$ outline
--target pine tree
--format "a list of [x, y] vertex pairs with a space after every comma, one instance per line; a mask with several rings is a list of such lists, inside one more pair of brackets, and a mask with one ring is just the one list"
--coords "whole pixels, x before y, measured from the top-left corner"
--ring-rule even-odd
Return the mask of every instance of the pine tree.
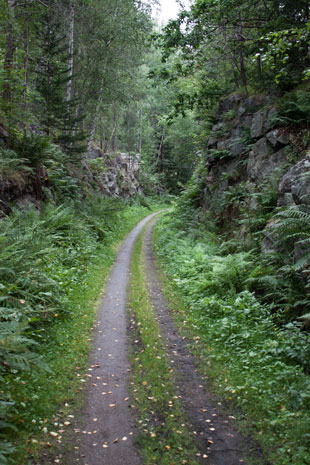
[[85, 139], [85, 135], [78, 131], [78, 124], [83, 118], [83, 116], [76, 116], [76, 107], [78, 103], [77, 99], [73, 97], [68, 98], [67, 87], [68, 89], [68, 81], [72, 79], [72, 71], [70, 64], [72, 56], [68, 53], [68, 49], [66, 37], [62, 32], [62, 24], [52, 12], [51, 8], [42, 15], [38, 33], [41, 53], [38, 59], [36, 72], [37, 76], [36, 85], [37, 90], [42, 100], [40, 103], [41, 113], [40, 121], [44, 132], [52, 138], [56, 143], [60, 144], [65, 151], [71, 153], [77, 153], [82, 152], [85, 148], [81, 142]]

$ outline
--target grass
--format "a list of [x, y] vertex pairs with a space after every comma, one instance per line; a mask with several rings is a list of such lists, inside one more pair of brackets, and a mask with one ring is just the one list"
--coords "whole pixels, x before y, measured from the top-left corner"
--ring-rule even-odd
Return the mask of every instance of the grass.
[[[110, 267], [114, 260], [118, 246], [125, 235], [141, 219], [150, 213], [150, 209], [137, 205], [123, 205], [116, 215], [110, 218], [109, 230], [104, 236], [104, 240], [94, 240], [91, 234], [81, 243], [73, 248], [67, 242], [57, 251], [46, 251], [44, 267], [55, 282], [55, 293], [61, 292], [61, 307], [46, 309], [47, 319], [44, 323], [36, 321], [25, 330], [37, 345], [29, 348], [39, 357], [39, 362], [32, 365], [30, 370], [12, 370], [6, 374], [1, 390], [8, 395], [13, 403], [10, 412], [10, 424], [13, 429], [5, 428], [5, 440], [11, 442], [14, 449], [11, 454], [7, 454], [0, 462], [19, 465], [32, 463], [44, 447], [49, 447], [62, 440], [62, 432], [69, 426], [70, 416], [82, 400], [81, 395], [92, 337], [91, 331], [96, 317], [96, 310]], [[158, 210], [161, 206], [152, 204], [152, 210]], [[44, 248], [43, 238], [42, 247], [38, 243], [37, 248]], [[66, 254], [70, 248], [70, 260]], [[97, 223], [95, 228], [100, 229]]]
[[132, 368], [131, 372], [132, 402], [135, 409], [137, 424], [140, 432], [136, 442], [143, 457], [143, 464], [148, 465], [174, 465], [186, 464], [197, 465], [196, 457], [197, 451], [193, 435], [186, 426], [186, 419], [176, 392], [171, 373], [172, 369], [166, 359], [164, 346], [148, 294], [145, 281], [145, 274], [142, 253], [143, 232], [136, 242], [132, 259], [129, 304], [132, 344], [131, 359]]
[[[157, 255], [164, 273], [163, 286], [180, 329], [192, 341], [191, 350], [200, 360], [201, 370], [208, 377], [215, 392], [221, 396], [226, 403], [239, 412], [239, 426], [259, 441], [267, 458], [275, 465], [305, 465], [310, 463], [310, 450], [309, 446], [310, 430], [310, 377], [304, 370], [305, 362], [309, 357], [309, 336], [302, 333], [296, 325], [291, 324], [278, 328], [274, 322], [269, 308], [260, 304], [245, 287], [249, 257], [219, 256], [218, 246], [211, 238], [195, 241], [189, 233], [185, 235], [174, 227], [173, 219], [161, 219], [155, 230], [155, 240]], [[238, 267], [231, 266], [234, 262], [239, 263]]]

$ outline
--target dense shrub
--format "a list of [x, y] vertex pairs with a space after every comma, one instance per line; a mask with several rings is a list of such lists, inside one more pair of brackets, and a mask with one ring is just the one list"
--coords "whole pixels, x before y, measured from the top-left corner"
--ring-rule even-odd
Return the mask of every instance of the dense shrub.
[[199, 354], [202, 358], [203, 368], [213, 376], [217, 391], [220, 385], [223, 396], [227, 399], [235, 401], [256, 425], [257, 437], [262, 439], [268, 452], [277, 463], [283, 465], [293, 464], [304, 465], [309, 464], [309, 452], [308, 447], [310, 423], [309, 419], [310, 401], [309, 391], [310, 383], [310, 336], [301, 330], [301, 323], [293, 322], [280, 326], [273, 314], [273, 307], [259, 302], [253, 293], [248, 290], [248, 276], [257, 267], [255, 256], [250, 252], [226, 253], [221, 251], [220, 243], [210, 234], [195, 240], [195, 233], [191, 234], [180, 229], [180, 222], [167, 218], [158, 223], [156, 237], [156, 247], [157, 253], [167, 275], [173, 283], [173, 287], [182, 298], [184, 303], [184, 311], [180, 318], [182, 325], [186, 324], [194, 336], [194, 341], [200, 340]]

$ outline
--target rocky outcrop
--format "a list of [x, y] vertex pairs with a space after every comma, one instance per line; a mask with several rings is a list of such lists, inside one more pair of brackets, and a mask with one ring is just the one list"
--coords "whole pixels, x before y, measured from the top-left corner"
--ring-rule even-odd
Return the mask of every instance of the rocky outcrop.
[[221, 101], [208, 142], [208, 147], [205, 160], [205, 185], [201, 197], [201, 204], [219, 224], [227, 223], [237, 218], [241, 206], [249, 210], [255, 210], [258, 204], [257, 198], [263, 188], [269, 187], [276, 190], [279, 185], [278, 200], [274, 202], [274, 207], [301, 203], [303, 198], [310, 193], [310, 178], [304, 174], [310, 169], [310, 154], [305, 157], [306, 151], [296, 134], [296, 128], [292, 131], [288, 128], [276, 126], [277, 111], [270, 98], [265, 96], [252, 96], [245, 98], [234, 94]]
[[125, 153], [109, 154], [105, 154], [99, 149], [93, 149], [88, 160], [86, 161], [84, 179], [90, 188], [105, 195], [128, 197], [132, 197], [139, 194], [142, 194], [142, 190], [139, 184], [138, 176], [141, 165], [141, 156], [138, 154], [134, 156]]
[[[141, 155], [131, 156], [125, 153], [113, 154], [114, 155], [104, 154], [98, 149], [93, 149], [91, 157], [86, 159], [78, 168], [76, 164], [70, 168], [70, 176], [75, 179], [80, 186], [80, 192], [91, 192], [96, 195], [131, 197], [142, 194], [142, 190], [140, 186], [138, 177], [141, 164]], [[53, 199], [53, 187], [49, 181], [46, 170], [42, 168], [35, 176], [29, 171], [14, 169], [8, 173], [0, 172], [0, 218], [12, 212], [12, 205], [22, 210], [33, 206], [40, 210], [40, 201], [47, 197]], [[5, 148], [5, 141], [0, 128], [0, 142]], [[44, 187], [44, 195], [41, 188]], [[38, 184], [40, 189], [35, 188]]]
[[299, 205], [303, 203], [308, 202], [310, 193], [310, 153], [308, 153], [305, 158], [292, 167], [283, 177], [279, 185], [278, 200], [278, 206], [284, 206]]

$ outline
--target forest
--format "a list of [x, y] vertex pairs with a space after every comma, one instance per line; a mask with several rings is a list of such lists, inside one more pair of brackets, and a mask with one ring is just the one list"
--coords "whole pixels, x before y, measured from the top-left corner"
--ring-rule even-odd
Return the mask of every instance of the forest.
[[[172, 324], [188, 343], [188, 348], [207, 392], [235, 423], [238, 434], [251, 437], [245, 459], [214, 458], [210, 449], [217, 440], [212, 434], [203, 446], [195, 437], [206, 433], [189, 422], [184, 391], [179, 391], [164, 341], [169, 338], [153, 313], [148, 266], [141, 237], [137, 239], [131, 262], [127, 307], [130, 371], [128, 398], [138, 433], [133, 446], [139, 451], [140, 465], [211, 464], [310, 465], [310, 119], [310, 5], [308, 0], [196, 0], [181, 5], [177, 17], [162, 25], [153, 17], [158, 0], [0, 0], [0, 465], [99, 464], [98, 460], [72, 456], [68, 445], [80, 427], [77, 418], [87, 392], [89, 363], [98, 304], [122, 241], [137, 223], [152, 213], [162, 212], [154, 228], [152, 243], [161, 288], [170, 309]], [[115, 444], [128, 441], [125, 434], [112, 440]], [[110, 458], [104, 464], [122, 464]]]

